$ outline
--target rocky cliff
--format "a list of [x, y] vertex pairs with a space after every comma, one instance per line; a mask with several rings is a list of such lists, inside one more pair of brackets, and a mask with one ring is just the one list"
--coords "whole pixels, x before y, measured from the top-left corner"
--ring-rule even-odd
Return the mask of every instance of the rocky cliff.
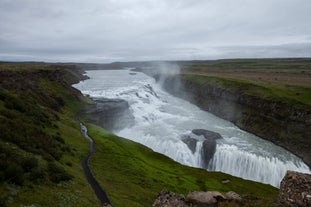
[[[166, 79], [155, 76], [156, 79], [161, 81], [164, 87], [169, 93], [182, 98], [186, 98], [204, 110], [208, 111], [218, 116], [234, 123], [242, 129], [257, 135], [287, 149], [303, 159], [306, 164], [311, 167], [311, 152], [309, 148], [310, 144], [311, 130], [307, 130], [311, 128], [311, 110], [296, 108], [285, 102], [268, 100], [261, 97], [239, 93], [238, 91], [233, 92], [224, 88], [221, 88], [207, 82], [203, 83], [199, 82], [194, 79], [188, 79], [183, 76], [176, 75], [164, 78]], [[175, 83], [178, 83], [177, 88]]]

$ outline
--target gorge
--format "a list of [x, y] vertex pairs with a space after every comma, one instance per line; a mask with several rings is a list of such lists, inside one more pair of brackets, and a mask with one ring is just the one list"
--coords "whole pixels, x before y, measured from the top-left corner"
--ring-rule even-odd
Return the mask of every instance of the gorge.
[[[159, 83], [156, 83], [154, 79], [142, 73], [133, 73], [129, 70], [99, 70], [95, 71], [87, 71], [86, 75], [91, 78], [75, 85], [83, 94], [88, 95], [99, 103], [103, 103], [106, 100], [113, 100], [126, 108], [125, 113], [119, 113], [118, 115], [108, 128], [118, 135], [143, 144], [158, 152], [162, 153], [183, 164], [195, 167], [203, 168], [213, 171], [220, 171], [244, 178], [270, 184], [277, 187], [287, 170], [299, 171], [301, 172], [310, 173], [308, 166], [302, 162], [302, 160], [286, 150], [256, 136], [240, 129], [230, 122], [224, 120], [204, 111], [187, 101], [175, 97], [164, 91]], [[222, 138], [216, 140], [215, 152], [209, 162], [203, 159], [202, 152], [205, 138], [197, 133], [192, 132], [196, 129], [202, 129], [211, 131], [220, 134]], [[192, 149], [184, 140], [185, 136], [189, 136], [193, 140]], [[125, 101], [128, 104], [121, 104]]]

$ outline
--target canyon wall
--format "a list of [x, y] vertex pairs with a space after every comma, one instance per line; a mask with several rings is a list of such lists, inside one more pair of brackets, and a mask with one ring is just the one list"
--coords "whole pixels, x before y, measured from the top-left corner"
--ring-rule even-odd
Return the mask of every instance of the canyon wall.
[[[296, 108], [283, 102], [273, 101], [265, 99], [261, 97], [243, 94], [224, 89], [209, 83], [201, 83], [193, 79], [188, 79], [183, 76], [176, 75], [160, 79], [165, 90], [176, 96], [187, 99], [202, 109], [211, 112], [217, 116], [232, 122], [242, 129], [247, 131], [287, 149], [303, 159], [310, 168], [311, 164], [310, 138], [311, 136], [311, 115], [310, 110]], [[159, 81], [160, 77], [154, 77]]]

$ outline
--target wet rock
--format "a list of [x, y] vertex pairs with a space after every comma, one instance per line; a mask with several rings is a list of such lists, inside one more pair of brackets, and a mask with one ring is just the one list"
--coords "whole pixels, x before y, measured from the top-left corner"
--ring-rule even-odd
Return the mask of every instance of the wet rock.
[[186, 144], [187, 144], [187, 145], [192, 152], [193, 153], [195, 153], [196, 150], [197, 140], [188, 135], [182, 137], [182, 141]]
[[134, 122], [134, 118], [130, 110], [129, 109], [129, 105], [125, 100], [119, 99], [112, 99], [102, 98], [98, 99], [94, 99], [94, 100], [96, 104], [96, 108], [92, 111], [88, 113], [92, 116], [92, 120], [88, 120], [96, 124], [101, 126], [106, 129], [111, 130], [119, 130], [128, 126], [130, 126], [135, 123]]
[[213, 157], [216, 150], [216, 141], [211, 139], [210, 139], [203, 141], [202, 151], [203, 165], [204, 168], [207, 168], [210, 161]]
[[191, 207], [185, 201], [185, 197], [182, 195], [178, 195], [172, 192], [166, 191], [164, 190], [159, 193], [159, 194], [152, 206], [155, 207]]
[[300, 173], [291, 171], [287, 171], [286, 175], [285, 176], [281, 181], [279, 197], [279, 202], [284, 205], [294, 207], [298, 206], [303, 207], [310, 207], [311, 205], [311, 175], [309, 174]]
[[221, 135], [215, 132], [203, 129], [194, 129], [193, 128], [192, 133], [199, 136], [204, 136], [205, 140], [206, 139], [203, 143], [202, 158], [203, 156], [203, 167], [206, 168], [207, 168], [210, 161], [213, 157], [216, 150], [216, 140], [222, 138]]

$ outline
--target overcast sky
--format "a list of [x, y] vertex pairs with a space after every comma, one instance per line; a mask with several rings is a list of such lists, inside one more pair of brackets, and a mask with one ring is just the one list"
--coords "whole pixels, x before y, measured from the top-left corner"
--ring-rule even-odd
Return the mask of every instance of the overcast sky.
[[41, 61], [105, 62], [145, 60], [174, 60], [271, 57], [311, 57], [311, 0], [0, 0], [0, 60]]

